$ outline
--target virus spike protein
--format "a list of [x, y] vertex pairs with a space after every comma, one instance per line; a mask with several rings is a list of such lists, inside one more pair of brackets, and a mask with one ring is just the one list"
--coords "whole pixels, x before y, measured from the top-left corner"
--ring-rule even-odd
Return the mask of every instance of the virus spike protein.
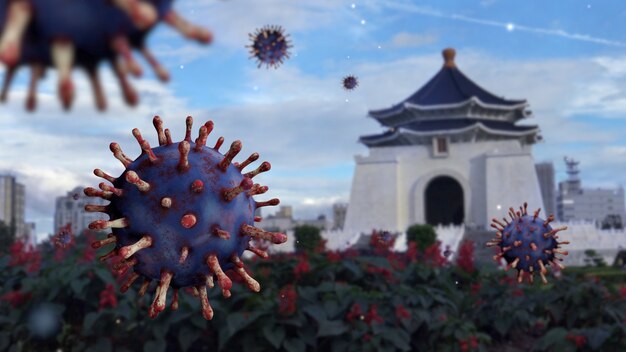
[[568, 252], [559, 249], [561, 244], [569, 244], [569, 241], [557, 242], [554, 235], [560, 231], [566, 230], [567, 226], [553, 229], [549, 224], [555, 218], [551, 214], [545, 221], [539, 217], [539, 210], [535, 211], [532, 215], [528, 215], [526, 202], [517, 212], [511, 207], [508, 212], [512, 222], [505, 224], [494, 218], [491, 227], [497, 230], [496, 237], [485, 244], [489, 247], [499, 247], [501, 251], [494, 256], [494, 260], [499, 261], [504, 258], [508, 264], [507, 269], [511, 267], [518, 270], [518, 281], [522, 282], [524, 273], [528, 273], [528, 282], [533, 283], [533, 275], [538, 272], [543, 283], [547, 283], [545, 276], [547, 272], [546, 265], [554, 264], [558, 260], [563, 260], [554, 254], [568, 255]]
[[146, 38], [158, 22], [165, 22], [186, 37], [208, 45], [212, 40], [212, 34], [207, 30], [189, 23], [179, 14], [172, 9], [173, 0], [89, 0], [68, 0], [63, 2], [63, 6], [58, 6], [58, 0], [0, 0], [0, 61], [7, 66], [0, 101], [7, 99], [7, 91], [14, 72], [21, 66], [30, 66], [33, 70], [26, 105], [27, 110], [34, 110], [36, 105], [36, 83], [47, 67], [57, 68], [59, 78], [57, 89], [63, 108], [70, 109], [76, 93], [71, 74], [72, 68], [79, 67], [86, 69], [94, 94], [96, 107], [100, 110], [106, 109], [106, 101], [96, 70], [103, 60], [111, 63], [118, 78], [127, 104], [132, 105], [137, 104], [137, 94], [126, 79], [126, 71], [139, 77], [143, 70], [133, 56], [133, 50], [140, 51], [161, 81], [168, 81], [169, 74], [145, 46]]
[[[260, 285], [244, 271], [240, 258], [245, 249], [265, 258], [267, 253], [251, 246], [250, 238], [265, 238], [278, 245], [288, 240], [285, 234], [266, 232], [253, 226], [259, 219], [254, 216], [256, 207], [279, 204], [277, 199], [258, 203], [251, 197], [259, 193], [248, 192], [252, 186], [251, 176], [271, 168], [266, 161], [254, 172], [242, 174], [240, 165], [230, 162], [242, 145], [238, 141], [223, 155], [215, 149], [203, 145], [212, 127], [212, 121], [205, 124], [198, 141], [202, 143], [199, 148], [188, 135], [180, 143], [171, 143], [168, 130], [163, 130], [161, 118], [154, 117], [160, 147], [151, 148], [136, 129], [133, 133], [142, 147], [142, 154], [134, 161], [122, 153], [118, 144], [111, 143], [114, 156], [127, 167], [120, 177], [113, 177], [96, 168], [94, 174], [112, 183], [100, 185], [101, 191], [86, 187], [85, 194], [92, 197], [105, 197], [111, 203], [103, 207], [85, 206], [91, 211], [101, 211], [109, 215], [110, 220], [96, 220], [89, 225], [93, 229], [111, 229], [108, 238], [94, 242], [94, 248], [114, 244], [115, 248], [101, 259], [105, 260], [117, 255], [124, 258], [114, 266], [119, 269], [134, 269], [122, 288], [125, 292], [141, 275], [144, 279], [139, 293], [145, 293], [149, 282], [155, 279], [158, 283], [148, 314], [153, 318], [165, 308], [168, 288], [193, 287], [199, 292], [204, 317], [210, 320], [213, 315], [206, 293], [206, 285], [212, 283], [214, 275], [225, 297], [229, 297], [232, 281], [223, 273], [232, 268], [241, 275], [249, 288], [254, 291], [260, 290]], [[188, 131], [193, 120], [188, 119]]]

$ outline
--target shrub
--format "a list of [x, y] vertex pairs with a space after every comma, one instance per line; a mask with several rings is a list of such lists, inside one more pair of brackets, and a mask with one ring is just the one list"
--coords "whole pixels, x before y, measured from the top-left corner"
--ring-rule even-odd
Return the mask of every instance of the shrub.
[[296, 242], [295, 245], [296, 252], [301, 253], [310, 253], [314, 251], [319, 247], [323, 240], [320, 234], [320, 229], [314, 226], [308, 225], [302, 225], [294, 228], [294, 234]]
[[436, 233], [433, 226], [426, 224], [415, 224], [408, 227], [407, 232], [407, 243], [415, 242], [420, 250], [423, 250], [435, 244], [436, 240]]

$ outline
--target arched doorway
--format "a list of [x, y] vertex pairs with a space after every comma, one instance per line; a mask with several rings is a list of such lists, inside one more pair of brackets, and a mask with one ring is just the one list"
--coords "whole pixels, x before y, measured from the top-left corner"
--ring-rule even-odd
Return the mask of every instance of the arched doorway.
[[445, 225], [452, 224], [458, 225], [463, 223], [464, 219], [464, 196], [462, 188], [458, 181], [451, 177], [447, 176], [440, 176], [432, 179], [427, 185], [424, 196], [425, 206], [425, 213], [426, 223], [436, 226], [436, 225], [441, 224]]

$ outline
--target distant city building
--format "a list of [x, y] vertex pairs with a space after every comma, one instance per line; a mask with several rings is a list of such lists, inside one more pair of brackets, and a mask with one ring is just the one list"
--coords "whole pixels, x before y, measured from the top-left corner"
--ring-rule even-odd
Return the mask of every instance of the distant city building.
[[337, 203], [333, 204], [333, 226], [332, 228], [336, 230], [339, 229], [343, 229], [344, 224], [348, 205], [344, 203]]
[[295, 220], [293, 217], [293, 210], [292, 206], [280, 206], [279, 210], [275, 214], [265, 217], [260, 224], [259, 227], [266, 231], [285, 232], [293, 230], [295, 226], [304, 225], [309, 225], [317, 227], [323, 230], [330, 229], [332, 224], [327, 220], [325, 215], [319, 215], [317, 219], [307, 220]]
[[559, 183], [559, 193], [557, 199], [557, 207], [558, 219], [565, 222], [575, 220], [581, 220], [594, 221], [599, 224], [607, 219], [616, 222], [616, 214], [624, 222], [625, 212], [625, 196], [623, 187], [614, 189], [590, 188], [583, 188], [579, 176], [578, 161], [566, 157], [565, 162], [567, 166], [568, 180]]
[[100, 198], [94, 197], [86, 197], [83, 192], [83, 187], [76, 187], [65, 196], [57, 197], [56, 199], [54, 223], [54, 234], [58, 233], [62, 227], [70, 222], [72, 231], [76, 235], [88, 228], [89, 223], [98, 220], [108, 220], [108, 215], [98, 212], [86, 212], [84, 208], [85, 204], [103, 205], [107, 205], [109, 202]]
[[543, 201], [545, 208], [541, 211], [544, 211], [544, 214], [553, 214], [557, 217], [556, 208], [556, 196], [555, 177], [555, 173], [554, 166], [552, 162], [542, 162], [535, 165], [536, 170], [539, 184]]
[[443, 66], [430, 81], [406, 99], [388, 108], [369, 111], [369, 115], [387, 129], [383, 133], [359, 137], [361, 141], [369, 150], [369, 156], [355, 156], [356, 165], [343, 232], [368, 234], [373, 228], [391, 231], [405, 231], [409, 225], [417, 223], [436, 225], [464, 224], [473, 228], [487, 228], [493, 217], [503, 218], [511, 206], [518, 207], [526, 201], [531, 208], [544, 207], [532, 153], [532, 146], [541, 140], [539, 126], [518, 124], [532, 115], [527, 101], [507, 99], [487, 91], [462, 73], [455, 63], [455, 49], [448, 48], [443, 51], [444, 61]]
[[37, 241], [36, 228], [36, 223], [34, 222], [26, 222], [24, 228], [24, 237], [26, 241], [30, 244], [35, 245]]
[[291, 230], [296, 226], [295, 222], [293, 218], [293, 211], [291, 206], [280, 206], [279, 210], [275, 214], [264, 217], [259, 227], [267, 231], [280, 232], [285, 232]]
[[331, 223], [326, 217], [326, 216], [322, 214], [317, 217], [317, 219], [309, 220], [301, 220], [297, 221], [297, 225], [307, 225], [316, 227], [320, 229], [321, 230], [325, 230], [330, 229], [332, 224]]
[[25, 233], [25, 186], [17, 182], [15, 176], [5, 175], [0, 175], [0, 219], [6, 226], [15, 226], [15, 235], [16, 239], [24, 239]]

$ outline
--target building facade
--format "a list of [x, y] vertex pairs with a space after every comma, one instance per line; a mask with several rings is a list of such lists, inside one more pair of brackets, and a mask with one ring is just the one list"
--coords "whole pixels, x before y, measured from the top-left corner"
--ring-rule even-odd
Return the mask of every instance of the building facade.
[[583, 188], [579, 175], [580, 172], [578, 168], [579, 162], [569, 158], [565, 158], [565, 162], [567, 167], [568, 179], [559, 183], [559, 193], [557, 199], [557, 207], [558, 219], [563, 222], [572, 221], [593, 221], [599, 224], [607, 219], [617, 215], [621, 218], [622, 224], [626, 220], [625, 199], [624, 189], [620, 187], [615, 189], [591, 188]]
[[555, 175], [554, 164], [551, 162], [544, 162], [535, 164], [538, 179], [546, 214], [553, 214], [557, 217], [556, 204], [556, 198]]
[[348, 205], [344, 203], [335, 203], [332, 208], [333, 212], [333, 225], [332, 229], [335, 230], [339, 230], [343, 229]]
[[5, 175], [0, 175], [0, 219], [6, 226], [15, 226], [15, 235], [16, 239], [24, 239], [26, 234], [25, 221], [25, 186], [17, 182], [15, 176]]
[[54, 234], [58, 233], [62, 227], [69, 223], [71, 226], [72, 232], [76, 235], [88, 228], [89, 223], [98, 220], [108, 220], [108, 215], [96, 212], [87, 212], [84, 208], [86, 204], [103, 205], [107, 205], [110, 201], [95, 197], [86, 197], [83, 192], [83, 187], [77, 187], [71, 191], [67, 192], [67, 196], [56, 197], [54, 224]]
[[440, 224], [465, 224], [472, 227], [487, 228], [491, 218], [505, 216], [509, 207], [527, 202], [531, 208], [544, 207], [532, 153], [532, 146], [540, 139], [538, 126], [518, 125], [519, 121], [531, 116], [526, 100], [506, 100], [485, 90], [469, 79], [455, 66], [455, 49], [444, 49], [444, 64], [440, 71], [418, 91], [402, 102], [387, 109], [370, 111], [369, 115], [387, 129], [385, 133], [360, 137], [360, 142], [369, 148], [369, 156], [355, 156], [356, 165], [344, 231], [366, 233], [374, 229], [404, 232], [409, 225], [417, 223]]

